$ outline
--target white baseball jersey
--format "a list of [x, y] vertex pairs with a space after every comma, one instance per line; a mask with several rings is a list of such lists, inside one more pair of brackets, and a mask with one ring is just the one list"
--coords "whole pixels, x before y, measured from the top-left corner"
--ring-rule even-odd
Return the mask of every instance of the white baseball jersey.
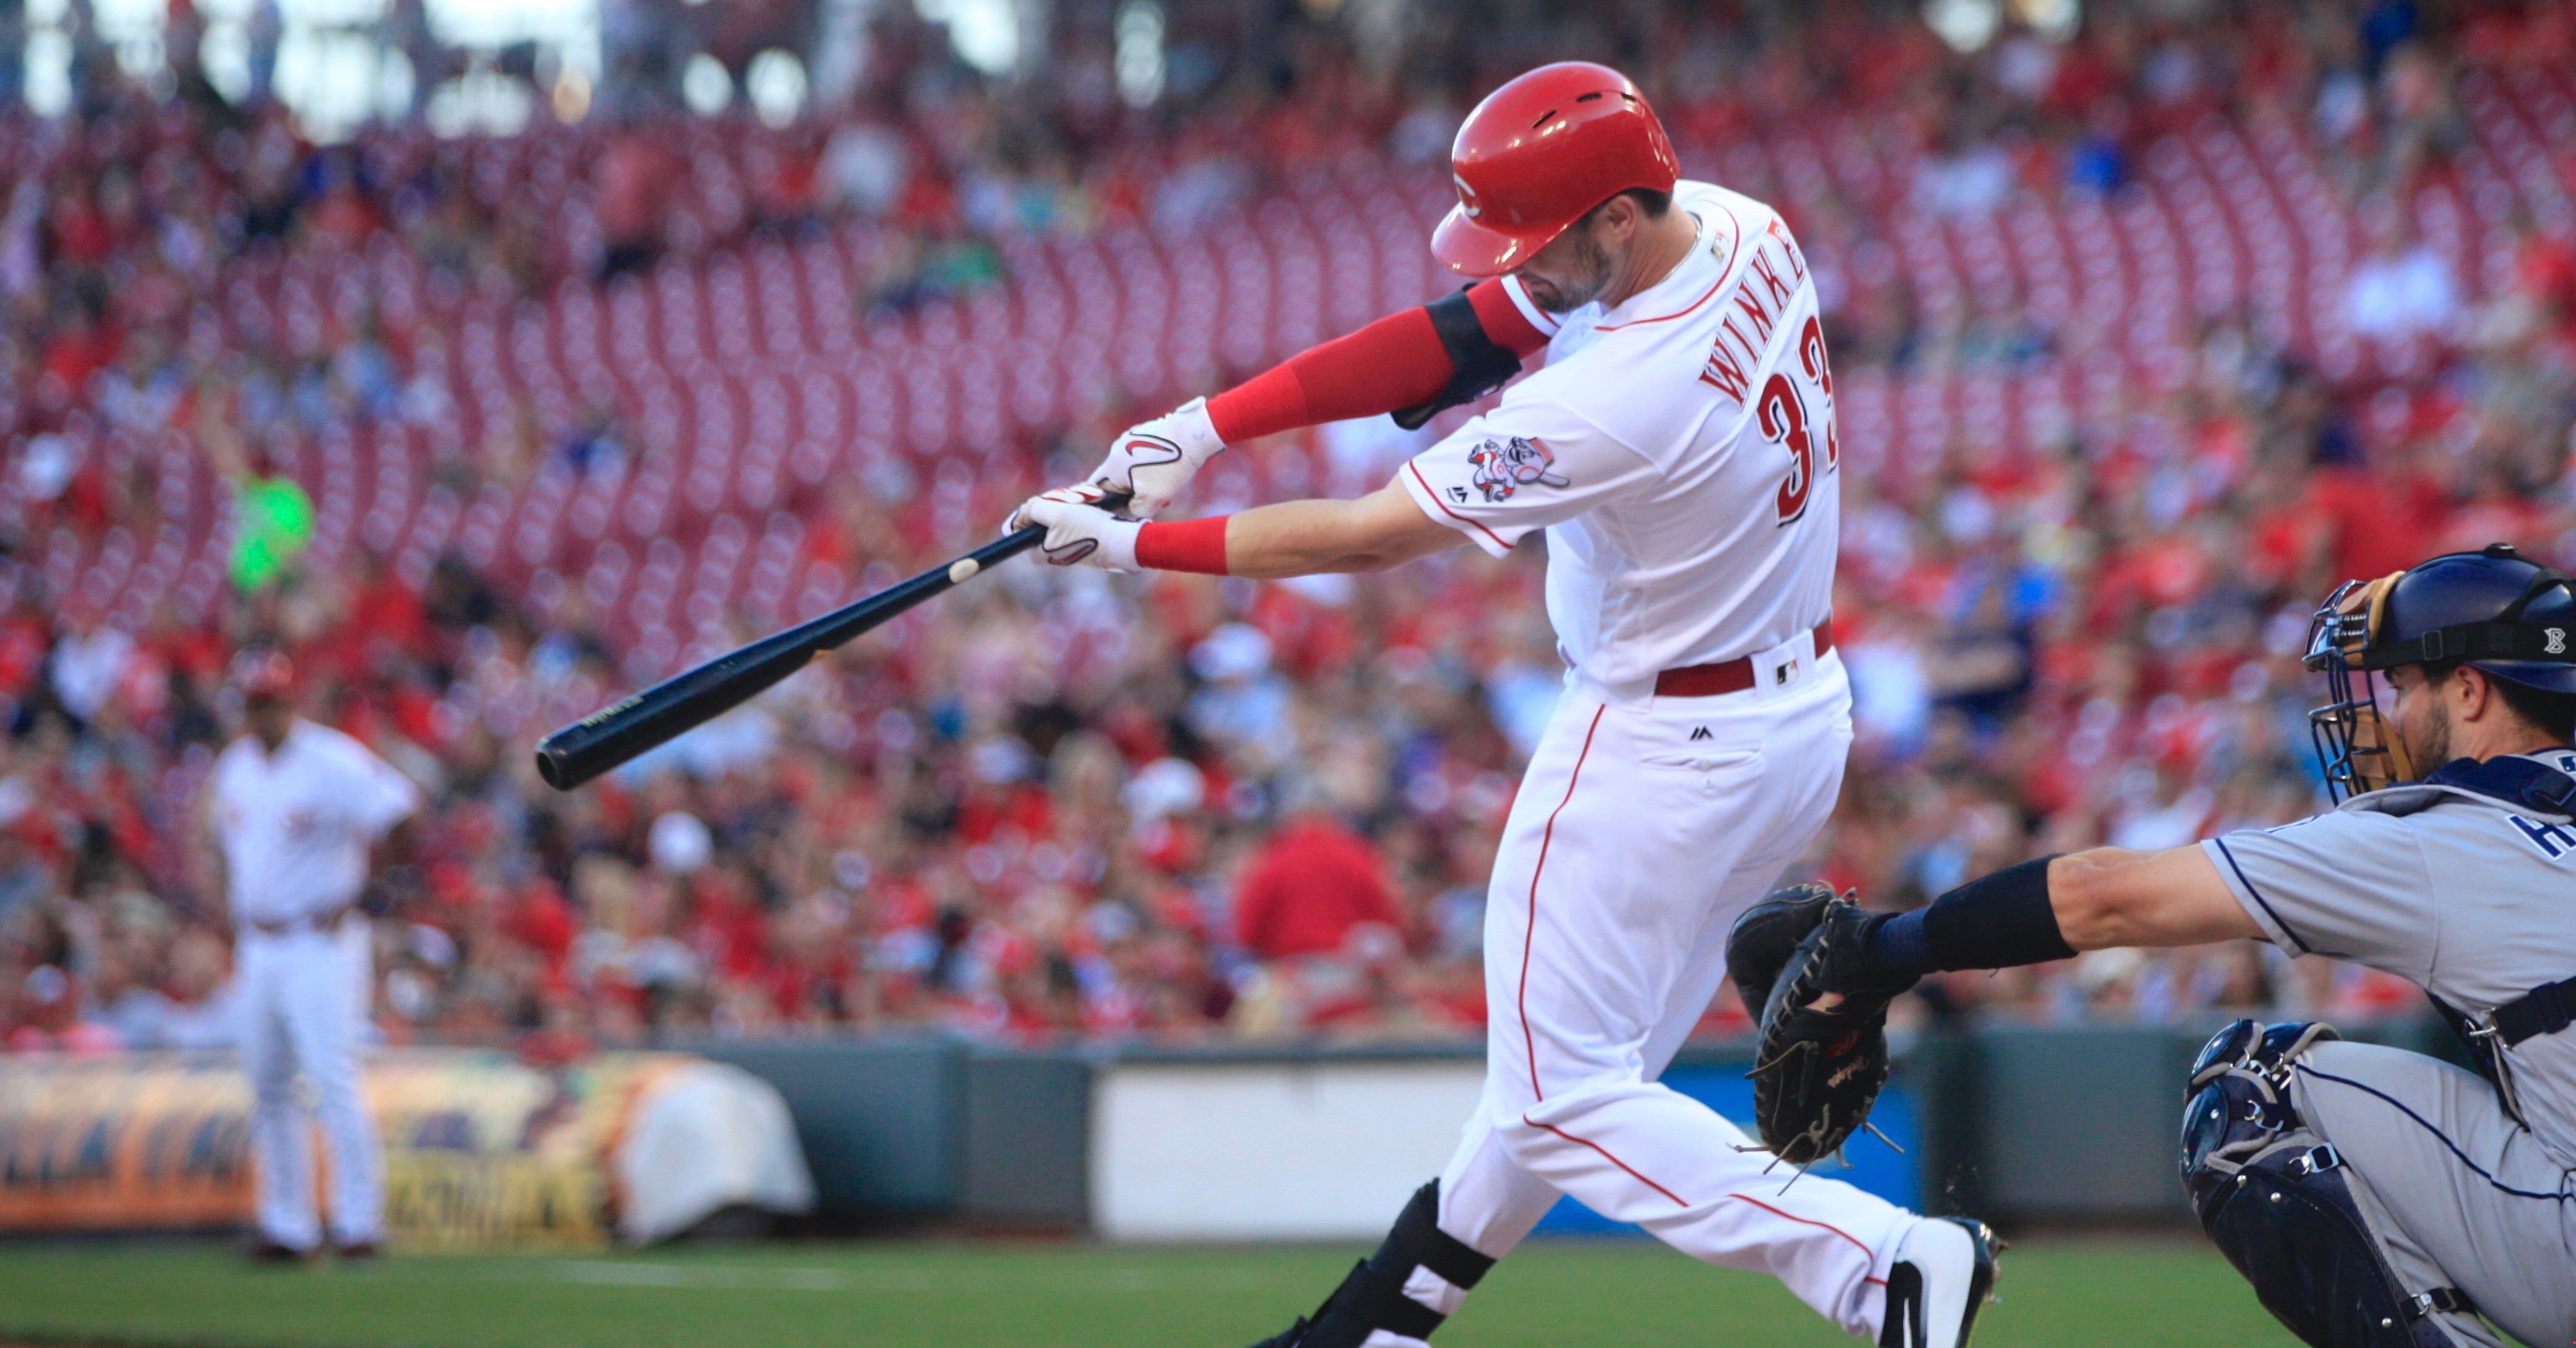
[[1537, 528], [1548, 531], [1548, 605], [1563, 657], [1579, 678], [1616, 691], [1672, 668], [1726, 661], [1783, 645], [1828, 617], [1837, 541], [1839, 483], [1831, 382], [1809, 268], [1785, 224], [1772, 208], [1719, 186], [1683, 180], [1673, 202], [1698, 222], [1698, 244], [1664, 280], [1605, 312], [1593, 304], [1560, 319], [1535, 309], [1515, 280], [1505, 286], [1551, 340], [1546, 367], [1507, 389], [1498, 406], [1411, 460], [1399, 476], [1423, 510], [1499, 557]]
[[226, 860], [228, 897], [236, 922], [281, 923], [327, 913], [351, 903], [365, 882], [369, 848], [387, 830], [420, 807], [420, 792], [411, 782], [347, 734], [299, 719], [273, 755], [252, 735], [239, 738], [218, 757], [213, 774], [214, 826]]

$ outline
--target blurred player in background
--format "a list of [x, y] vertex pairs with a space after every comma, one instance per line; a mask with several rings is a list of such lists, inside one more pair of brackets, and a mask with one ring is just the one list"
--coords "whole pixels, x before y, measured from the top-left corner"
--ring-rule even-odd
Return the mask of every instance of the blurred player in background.
[[[217, 757], [210, 784], [210, 822], [235, 931], [241, 1051], [254, 1091], [252, 1130], [258, 1177], [255, 1258], [297, 1262], [319, 1253], [323, 1235], [313, 1200], [312, 1124], [318, 1118], [329, 1152], [331, 1236], [343, 1258], [373, 1257], [381, 1240], [382, 1166], [379, 1143], [361, 1097], [359, 1056], [370, 982], [368, 921], [359, 906], [376, 854], [398, 858], [410, 842], [401, 824], [421, 805], [417, 787], [350, 736], [299, 717], [293, 707], [294, 673], [285, 655], [253, 649], [237, 660], [232, 681], [243, 699], [246, 732]], [[298, 1092], [299, 1078], [310, 1086], [310, 1103]]]
[[[1709, 1262], [1769, 1272], [1842, 1328], [1906, 1348], [1964, 1343], [1993, 1273], [1992, 1239], [1979, 1223], [1920, 1217], [1852, 1186], [1818, 1178], [1786, 1186], [1740, 1129], [1657, 1079], [1721, 987], [1728, 926], [1807, 850], [1835, 803], [1852, 734], [1849, 692], [1829, 624], [1839, 502], [1830, 374], [1806, 260], [1775, 210], [1723, 187], [1682, 180], [1666, 134], [1631, 81], [1604, 66], [1566, 62], [1528, 72], [1490, 95], [1464, 123], [1452, 154], [1458, 205], [1433, 236], [1434, 254], [1479, 285], [1313, 350], [1250, 382], [1127, 432], [1089, 483], [1044, 493], [1013, 519], [1045, 524], [1051, 562], [1261, 577], [1381, 570], [1468, 542], [1499, 558], [1545, 529], [1548, 603], [1569, 685], [1525, 773], [1491, 874], [1485, 940], [1489, 1043], [1485, 1097], [1447, 1170], [1408, 1203], [1385, 1242], [1321, 1307], [1263, 1348], [1405, 1348], [1422, 1343], [1564, 1194]], [[1178, 524], [1113, 515], [1099, 504], [1115, 491], [1150, 518], [1226, 443], [1316, 422], [1390, 412], [1407, 426], [1493, 391], [1544, 346], [1548, 364], [1360, 501], [1304, 500]]]

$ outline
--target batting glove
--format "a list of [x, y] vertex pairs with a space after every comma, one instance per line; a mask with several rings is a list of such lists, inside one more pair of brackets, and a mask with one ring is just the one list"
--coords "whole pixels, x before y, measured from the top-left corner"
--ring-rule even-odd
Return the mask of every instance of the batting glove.
[[1008, 526], [1013, 530], [1037, 524], [1048, 530], [1040, 548], [1049, 564], [1058, 566], [1087, 565], [1118, 573], [1139, 570], [1134, 549], [1143, 521], [1109, 512], [1099, 504], [1106, 492], [1095, 484], [1056, 488], [1029, 499], [1014, 514]]
[[1152, 519], [1173, 502], [1205, 461], [1226, 448], [1207, 411], [1205, 398], [1196, 398], [1165, 415], [1136, 425], [1117, 437], [1106, 457], [1088, 481], [1106, 491], [1130, 493], [1128, 512], [1139, 519]]

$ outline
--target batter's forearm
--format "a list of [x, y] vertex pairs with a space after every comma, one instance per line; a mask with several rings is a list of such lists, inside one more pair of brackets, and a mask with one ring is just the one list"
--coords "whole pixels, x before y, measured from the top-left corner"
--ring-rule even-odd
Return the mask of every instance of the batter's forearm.
[[1269, 579], [1324, 573], [1370, 571], [1388, 565], [1370, 552], [1347, 517], [1350, 502], [1302, 500], [1255, 508], [1229, 518], [1226, 531], [1227, 571], [1229, 575]]
[[1429, 521], [1401, 489], [1391, 486], [1358, 501], [1301, 500], [1260, 507], [1231, 516], [1226, 525], [1227, 574], [1262, 579], [1333, 573], [1381, 571], [1454, 546], [1461, 540], [1453, 531]]

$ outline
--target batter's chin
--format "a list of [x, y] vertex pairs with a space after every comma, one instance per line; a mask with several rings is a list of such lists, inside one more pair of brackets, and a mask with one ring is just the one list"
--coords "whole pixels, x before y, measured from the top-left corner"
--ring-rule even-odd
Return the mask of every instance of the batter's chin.
[[1567, 313], [1580, 305], [1569, 303], [1565, 293], [1552, 283], [1523, 274], [1521, 281], [1523, 289], [1533, 304], [1543, 311], [1556, 314]]
[[1597, 300], [1608, 287], [1606, 271], [1603, 276], [1581, 287], [1579, 292], [1566, 284], [1554, 282], [1525, 273], [1520, 274], [1522, 288], [1533, 303], [1544, 312], [1560, 315], [1569, 314]]

